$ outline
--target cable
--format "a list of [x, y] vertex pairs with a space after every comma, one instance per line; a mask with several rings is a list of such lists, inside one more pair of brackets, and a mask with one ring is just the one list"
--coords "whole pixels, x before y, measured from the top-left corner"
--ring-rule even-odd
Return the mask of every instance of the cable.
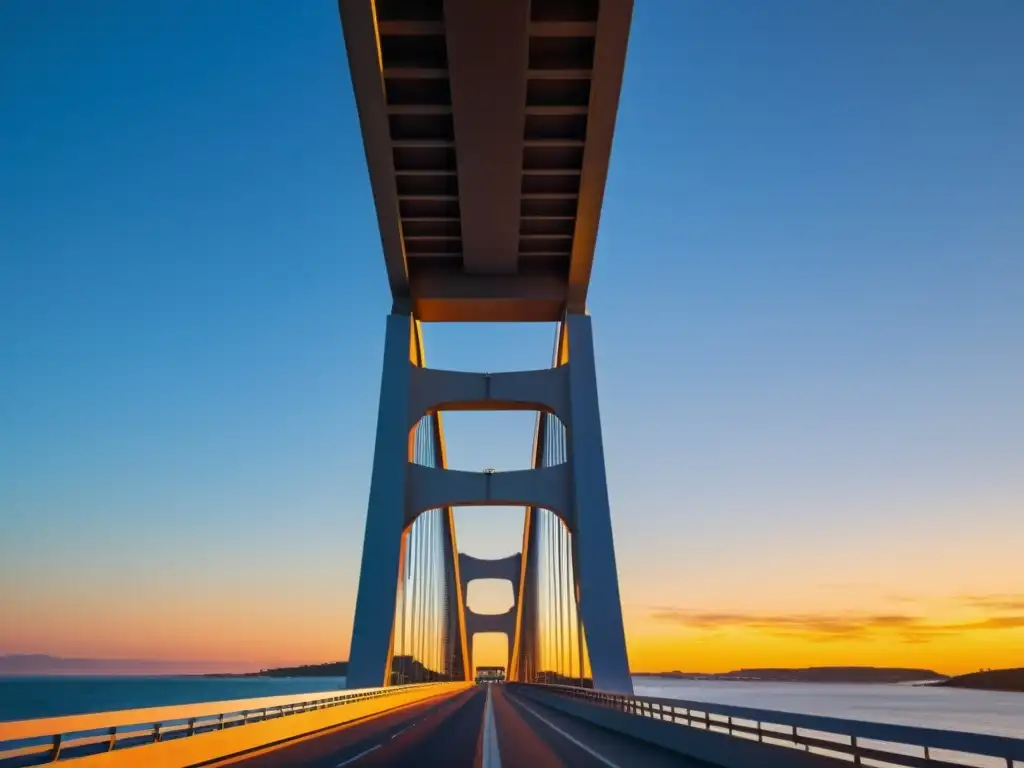
[[[420, 568], [419, 551], [419, 542], [421, 531], [419, 516], [412, 523], [411, 534], [412, 539], [410, 555], [412, 560], [411, 579], [412, 596], [411, 605], [411, 622], [412, 634], [410, 648], [410, 654], [411, 678], [418, 679], [418, 671], [415, 666], [419, 634], [419, 612], [418, 608], [419, 590], [419, 572]], [[419, 452], [421, 423], [418, 422], [414, 439], [414, 460], [419, 461]]]
[[[559, 612], [559, 671], [561, 677], [568, 677], [568, 672], [571, 665], [571, 652], [563, 654], [563, 650], [568, 652], [571, 647], [571, 641], [568, 631], [568, 622], [569, 618], [567, 593], [568, 581], [564, 552], [567, 529], [559, 517], [555, 522], [557, 534], [557, 553]], [[556, 419], [553, 423], [553, 435], [555, 446], [555, 458], [558, 463], [564, 463], [565, 459], [564, 450], [564, 429], [560, 421]]]
[[429, 531], [430, 551], [429, 561], [430, 565], [429, 573], [430, 601], [429, 608], [431, 616], [430, 647], [430, 668], [436, 671], [439, 666], [437, 659], [439, 626], [438, 621], [438, 596], [437, 587], [438, 583], [437, 552], [438, 537], [437, 532], [437, 510], [431, 510]]
[[559, 675], [560, 679], [564, 674], [565, 669], [564, 656], [564, 637], [565, 619], [563, 567], [562, 556], [562, 537], [563, 529], [560, 520], [555, 519], [555, 523], [556, 539], [555, 537], [557, 578], [556, 585], [558, 600], [557, 604], [558, 616], [558, 626], [557, 630]]
[[413, 525], [413, 548], [412, 552], [413, 562], [411, 585], [412, 596], [411, 605], [411, 614], [412, 632], [410, 647], [411, 678], [418, 682], [419, 672], [416, 663], [418, 654], [419, 640], [421, 633], [420, 594], [421, 561], [420, 552], [420, 542], [422, 534], [422, 527], [418, 518]]
[[[404, 684], [405, 623], [405, 611], [406, 605], [405, 601], [407, 574], [407, 552], [405, 542], [403, 541], [400, 563], [399, 590], [396, 641], [397, 648], [392, 649], [392, 667], [394, 667], [394, 657], [397, 656], [399, 660], [398, 667], [398, 684]], [[403, 531], [403, 538], [406, 536]]]
[[432, 648], [431, 658], [432, 666], [435, 672], [440, 672], [439, 653], [440, 623], [439, 600], [438, 586], [440, 582], [438, 551], [439, 540], [438, 531], [438, 510], [431, 510], [431, 559], [432, 563], [431, 570], [431, 600], [432, 630], [431, 634]]
[[549, 587], [549, 604], [550, 624], [548, 632], [550, 639], [551, 654], [548, 671], [557, 676], [558, 663], [557, 624], [557, 601], [555, 561], [555, 542], [554, 515], [547, 510], [548, 577]]
[[437, 655], [438, 673], [443, 676], [445, 669], [445, 657], [446, 653], [445, 640], [445, 615], [444, 607], [446, 578], [445, 577], [445, 563], [443, 533], [443, 509], [438, 509], [435, 514], [436, 521], [435, 526], [436, 543], [435, 548], [437, 563], [437, 583], [435, 587], [437, 598]]
[[421, 660], [423, 667], [424, 680], [429, 682], [430, 624], [431, 620], [430, 609], [430, 527], [429, 510], [423, 514], [423, 532], [422, 536], [423, 560], [421, 592], [422, 613], [423, 613], [421, 645]]
[[420, 527], [418, 518], [412, 525], [411, 536], [411, 549], [410, 554], [412, 563], [410, 580], [411, 593], [410, 618], [411, 632], [409, 653], [410, 657], [410, 678], [418, 681], [418, 671], [416, 667], [416, 661], [420, 630], [419, 625], [419, 574], [420, 566], [419, 551]]

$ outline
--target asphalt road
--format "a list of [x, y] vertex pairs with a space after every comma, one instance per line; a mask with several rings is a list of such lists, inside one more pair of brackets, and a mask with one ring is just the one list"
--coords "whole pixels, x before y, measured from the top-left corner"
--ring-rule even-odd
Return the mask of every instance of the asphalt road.
[[[295, 766], [306, 768], [363, 768], [387, 766], [470, 768], [481, 765], [482, 756], [497, 753], [502, 768], [637, 768], [695, 768], [701, 765], [668, 751], [594, 726], [512, 693], [510, 689], [501, 685], [481, 685], [471, 690], [345, 726], [230, 763], [248, 768], [283, 768]], [[484, 718], [488, 692], [494, 717]], [[496, 744], [497, 749], [489, 752], [483, 748], [489, 738]], [[482, 768], [491, 768], [499, 763], [488, 760]]]

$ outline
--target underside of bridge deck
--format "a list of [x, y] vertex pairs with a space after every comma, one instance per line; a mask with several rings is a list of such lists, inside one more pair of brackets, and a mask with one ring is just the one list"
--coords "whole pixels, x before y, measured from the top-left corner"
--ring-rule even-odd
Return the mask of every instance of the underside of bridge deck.
[[397, 311], [412, 312], [421, 321], [559, 321], [565, 312], [584, 312], [617, 110], [633, 0], [338, 0], [388, 274]]

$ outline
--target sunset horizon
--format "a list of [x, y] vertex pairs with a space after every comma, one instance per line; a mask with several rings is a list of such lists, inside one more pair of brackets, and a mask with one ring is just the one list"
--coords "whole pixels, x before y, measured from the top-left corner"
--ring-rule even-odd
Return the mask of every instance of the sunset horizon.
[[[770, 3], [584, 2], [522, 4], [514, 84], [473, 88], [473, 56], [451, 59], [443, 9], [470, 2], [137, 3], [10, 0], [0, 5], [0, 68], [6, 73], [0, 135], [0, 656], [33, 655], [180, 674], [231, 674], [348, 660], [363, 643], [361, 688], [411, 680], [392, 657], [417, 657], [419, 679], [465, 679], [471, 666], [509, 666], [510, 676], [538, 682], [538, 664], [578, 671], [580, 627], [590, 621], [608, 691], [630, 691], [630, 674], [846, 666], [919, 668], [950, 676], [1024, 666], [1024, 58], [1024, 4], [826, 3], [795, 0], [787, 13]], [[484, 627], [472, 651], [462, 641], [468, 621]], [[466, 18], [466, 28], [488, 35], [486, 19]], [[477, 570], [464, 585], [461, 556]]]
[[[928, 669], [951, 676], [987, 669], [1014, 668], [1024, 665], [1019, 652], [1024, 624], [1024, 593], [952, 595], [944, 599], [919, 600], [896, 594], [881, 606], [889, 610], [772, 613], [763, 611], [691, 610], [666, 607], [639, 608], [624, 606], [631, 667], [635, 674], [679, 671], [715, 674], [742, 669], [863, 666]], [[209, 633], [223, 638], [221, 647], [246, 649], [236, 654], [207, 652], [193, 642], [195, 650], [186, 656], [158, 644], [123, 643], [101, 637], [63, 643], [0, 643], [0, 656], [43, 655], [66, 659], [144, 662], [175, 665], [183, 671], [241, 673], [273, 668], [323, 664], [348, 660], [348, 633], [340, 622], [335, 635], [316, 641], [307, 638], [302, 651], [290, 651], [286, 644], [268, 647], [265, 641], [246, 643], [224, 634], [230, 626], [181, 626], [182, 617], [176, 617], [181, 635], [194, 637]], [[480, 636], [482, 658], [476, 665], [500, 664], [506, 641], [496, 636]], [[248, 629], [257, 638], [267, 638], [275, 615], [266, 613], [262, 625], [253, 615]]]

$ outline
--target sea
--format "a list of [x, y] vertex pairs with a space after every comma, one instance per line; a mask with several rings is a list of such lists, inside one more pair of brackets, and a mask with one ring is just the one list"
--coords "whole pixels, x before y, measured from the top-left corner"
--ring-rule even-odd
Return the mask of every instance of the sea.
[[732, 705], [803, 714], [809, 714], [857, 720], [1024, 738], [1024, 693], [983, 691], [910, 684], [820, 683], [680, 680], [634, 676], [634, 689], [637, 694], [682, 700]]
[[[637, 694], [690, 701], [748, 706], [755, 708], [1024, 738], [1024, 693], [993, 692], [899, 684], [850, 684], [680, 680], [638, 676], [633, 679]], [[198, 702], [341, 690], [345, 688], [345, 677], [298, 678], [196, 677], [68, 677], [0, 677], [0, 721], [5, 721]]]

